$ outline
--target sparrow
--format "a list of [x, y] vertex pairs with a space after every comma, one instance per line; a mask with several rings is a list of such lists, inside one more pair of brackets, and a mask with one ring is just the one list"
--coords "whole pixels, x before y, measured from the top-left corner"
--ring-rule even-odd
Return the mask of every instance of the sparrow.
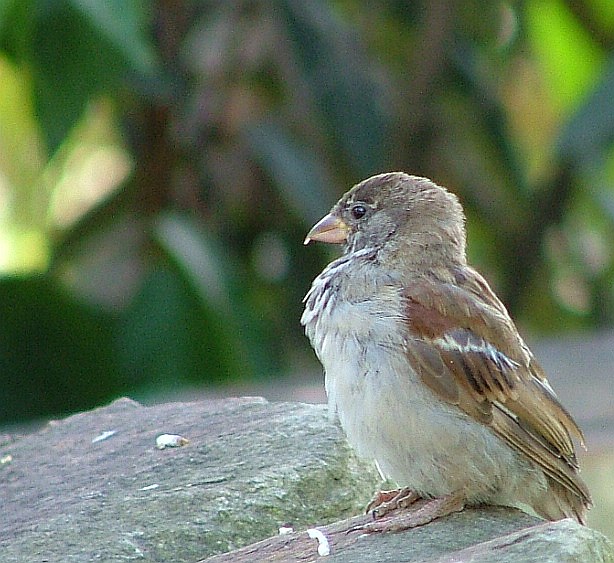
[[[516, 507], [553, 521], [569, 517], [584, 525], [591, 500], [589, 490], [580, 477], [573, 437], [584, 445], [582, 431], [559, 401], [535, 357], [520, 336], [508, 312], [484, 278], [467, 263], [464, 213], [457, 196], [426, 178], [395, 172], [375, 175], [354, 186], [309, 232], [304, 244], [314, 241], [344, 245], [343, 255], [329, 264], [313, 282], [306, 296], [301, 323], [325, 371], [325, 385], [330, 412], [337, 417], [349, 442], [360, 456], [375, 460], [381, 474], [403, 487], [397, 491], [380, 493], [371, 504], [375, 518], [418, 502], [417, 512], [402, 525], [402, 529], [424, 524], [468, 506], [484, 504]], [[389, 529], [374, 522], [369, 531]]]

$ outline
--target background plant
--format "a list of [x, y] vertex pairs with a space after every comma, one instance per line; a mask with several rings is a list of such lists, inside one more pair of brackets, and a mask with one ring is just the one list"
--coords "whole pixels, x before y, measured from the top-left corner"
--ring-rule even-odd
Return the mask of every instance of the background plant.
[[569, 331], [610, 326], [614, 312], [612, 229], [614, 217], [614, 4], [608, 0], [447, 1], [271, 0], [198, 1], [76, 0], [5, 0], [0, 3], [0, 376], [0, 422], [53, 415], [93, 406], [122, 393], [140, 397], [189, 386], [273, 378], [318, 368], [298, 325], [302, 295], [333, 249], [301, 247], [305, 232], [350, 185], [374, 173], [400, 169], [427, 176], [459, 193], [468, 212], [471, 258], [488, 277], [526, 332]]

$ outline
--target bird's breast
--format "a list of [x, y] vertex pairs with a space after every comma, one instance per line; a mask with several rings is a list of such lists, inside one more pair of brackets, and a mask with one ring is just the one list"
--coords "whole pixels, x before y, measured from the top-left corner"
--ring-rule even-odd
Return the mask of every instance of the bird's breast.
[[336, 414], [350, 442], [360, 455], [377, 460], [386, 475], [402, 484], [408, 484], [428, 494], [447, 494], [464, 482], [468, 466], [474, 474], [477, 488], [483, 483], [488, 487], [503, 465], [511, 463], [509, 448], [504, 448], [488, 429], [470, 419], [456, 407], [439, 400], [413, 370], [406, 352], [408, 333], [399, 312], [403, 310], [401, 290], [394, 285], [381, 284], [368, 295], [356, 293], [344, 287], [348, 280], [327, 277], [326, 270], [315, 281], [306, 298], [306, 308], [301, 321], [324, 368], [327, 397], [331, 414]]
[[[389, 425], [396, 425], [400, 411], [399, 394], [413, 401], [405, 403], [405, 412], [410, 404], [417, 402], [419, 407], [424, 390], [408, 362], [406, 354], [406, 331], [404, 324], [401, 286], [376, 280], [366, 272], [360, 278], [361, 270], [355, 271], [352, 278], [346, 277], [344, 269], [332, 263], [314, 282], [306, 300], [306, 306], [302, 321], [313, 346], [325, 370], [325, 382], [330, 412], [337, 415], [351, 443], [362, 455], [375, 457], [374, 444], [383, 442], [390, 433]], [[412, 426], [421, 424], [418, 408], [411, 421], [406, 421]]]

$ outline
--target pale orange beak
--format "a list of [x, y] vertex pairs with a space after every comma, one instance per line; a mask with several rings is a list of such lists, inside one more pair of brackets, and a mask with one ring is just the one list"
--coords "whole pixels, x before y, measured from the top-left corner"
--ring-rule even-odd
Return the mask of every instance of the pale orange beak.
[[306, 245], [313, 240], [327, 243], [338, 244], [346, 242], [349, 230], [349, 228], [346, 223], [336, 216], [331, 214], [328, 214], [319, 221], [309, 232], [303, 243]]

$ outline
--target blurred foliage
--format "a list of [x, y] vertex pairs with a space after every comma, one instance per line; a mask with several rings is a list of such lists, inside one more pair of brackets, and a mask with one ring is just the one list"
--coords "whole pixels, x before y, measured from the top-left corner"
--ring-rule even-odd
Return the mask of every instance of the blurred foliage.
[[467, 209], [471, 259], [485, 273], [525, 330], [558, 331], [611, 326], [614, 314], [614, 4], [611, 0], [457, 1], [264, 0], [202, 1], [156, 0], [0, 0], [0, 382], [0, 423], [52, 415], [93, 406], [120, 394], [143, 396], [187, 387], [304, 373], [317, 367], [300, 327], [301, 299], [313, 278], [337, 249], [301, 246], [305, 232], [352, 184], [376, 172], [399, 169], [427, 176], [459, 193]]

